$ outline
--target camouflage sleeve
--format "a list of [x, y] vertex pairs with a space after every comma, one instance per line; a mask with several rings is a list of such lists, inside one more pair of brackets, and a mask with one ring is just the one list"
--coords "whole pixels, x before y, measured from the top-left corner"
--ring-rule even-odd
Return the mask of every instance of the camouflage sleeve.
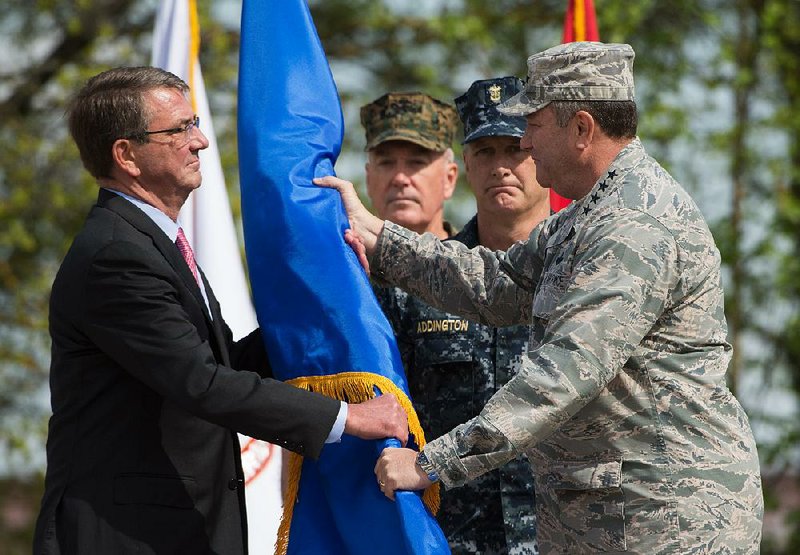
[[544, 329], [537, 347], [531, 351], [520, 372], [493, 396], [478, 416], [428, 444], [424, 450], [447, 487], [457, 486], [501, 465], [549, 436], [599, 394], [617, 374], [661, 314], [678, 279], [679, 263], [677, 245], [670, 232], [648, 215], [633, 211], [620, 211], [613, 220], [599, 223], [583, 231], [579, 238], [571, 273], [561, 297], [537, 296], [533, 308], [534, 321], [541, 319]]
[[530, 311], [533, 291], [542, 266], [534, 233], [528, 241], [518, 243], [506, 252], [494, 251], [481, 247], [470, 249], [456, 241], [443, 242], [431, 234], [419, 235], [387, 221], [371, 261], [373, 275], [380, 281], [396, 284], [434, 307], [492, 326], [506, 326], [530, 322]]

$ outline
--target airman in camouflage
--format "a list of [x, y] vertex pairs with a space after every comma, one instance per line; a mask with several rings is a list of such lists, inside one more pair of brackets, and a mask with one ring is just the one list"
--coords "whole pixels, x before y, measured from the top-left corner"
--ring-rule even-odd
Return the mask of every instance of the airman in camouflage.
[[527, 88], [500, 109], [527, 118], [522, 144], [536, 161], [538, 180], [575, 202], [537, 227], [527, 239], [502, 252], [439, 241], [378, 220], [360, 206], [351, 185], [331, 177], [320, 181], [341, 191], [352, 223], [370, 257], [374, 277], [400, 285], [437, 307], [496, 326], [533, 322], [528, 354], [519, 373], [497, 392], [476, 417], [429, 443], [419, 455], [407, 449], [385, 450], [375, 469], [390, 498], [396, 489], [419, 489], [439, 477], [447, 488], [460, 486], [524, 452], [530, 457], [536, 480], [538, 541], [541, 553], [758, 553], [763, 509], [758, 456], [746, 414], [726, 386], [725, 376], [731, 355], [723, 306], [719, 253], [700, 211], [688, 194], [645, 150], [637, 136], [632, 70], [633, 50], [627, 45], [572, 42], [530, 57]]
[[[468, 321], [438, 310], [397, 288], [376, 288], [376, 294], [395, 332], [414, 404], [428, 438], [438, 437], [456, 425], [475, 416], [496, 391], [517, 372], [526, 349], [529, 331], [524, 325], [498, 329]], [[547, 192], [536, 183], [534, 163], [517, 147], [525, 125], [524, 118], [502, 116], [496, 109], [499, 104], [521, 90], [521, 80], [511, 77], [476, 82], [455, 102], [465, 129], [465, 157], [470, 160], [471, 145], [480, 145], [480, 160], [474, 163], [472, 177], [467, 163], [467, 179], [479, 199], [478, 212], [463, 231], [451, 238], [471, 246], [479, 245], [481, 238], [502, 234], [510, 245], [513, 241], [507, 230], [515, 222], [526, 237], [534, 225], [550, 213]], [[485, 474], [464, 487], [442, 492], [441, 505], [437, 518], [454, 553], [466, 553], [536, 555], [533, 480], [527, 460], [522, 456], [504, 467]], [[408, 137], [407, 126], [428, 144], [433, 144], [437, 137], [428, 137], [430, 129], [416, 121], [424, 111], [409, 102], [404, 104], [393, 99], [390, 114], [378, 108], [369, 109], [362, 119], [366, 128], [368, 145], [377, 145], [382, 133], [392, 129], [391, 137]], [[477, 173], [476, 168], [484, 167], [492, 164], [493, 177]], [[488, 188], [506, 184], [509, 190], [487, 193]], [[525, 166], [525, 174], [518, 171], [518, 166]]]

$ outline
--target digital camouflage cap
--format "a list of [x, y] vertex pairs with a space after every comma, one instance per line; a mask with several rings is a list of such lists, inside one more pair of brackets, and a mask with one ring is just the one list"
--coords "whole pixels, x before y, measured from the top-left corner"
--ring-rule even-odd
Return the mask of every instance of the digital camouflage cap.
[[500, 112], [509, 115], [525, 116], [543, 108], [553, 101], [565, 100], [614, 101], [634, 100], [633, 62], [635, 54], [631, 46], [626, 44], [610, 44], [595, 42], [574, 42], [556, 46], [528, 58], [528, 76], [525, 89], [499, 107]]
[[498, 111], [498, 106], [521, 91], [524, 85], [519, 78], [511, 76], [475, 81], [464, 94], [455, 99], [456, 108], [464, 128], [464, 145], [479, 138], [489, 136], [505, 136], [521, 138], [525, 133], [526, 120], [520, 116], [510, 116], [502, 114]]
[[437, 152], [442, 152], [451, 147], [455, 136], [457, 117], [455, 109], [450, 105], [419, 92], [400, 93], [390, 92], [361, 108], [361, 122], [366, 132], [366, 150], [370, 150], [384, 142], [394, 140], [408, 141]]

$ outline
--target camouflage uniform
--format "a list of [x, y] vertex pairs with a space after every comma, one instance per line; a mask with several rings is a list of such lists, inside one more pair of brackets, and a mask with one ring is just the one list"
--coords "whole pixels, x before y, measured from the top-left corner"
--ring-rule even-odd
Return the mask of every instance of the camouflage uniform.
[[[478, 416], [428, 444], [423, 451], [447, 488], [459, 486], [525, 452], [535, 472], [537, 499], [537, 539], [542, 553], [758, 553], [763, 509], [758, 456], [746, 414], [724, 383], [731, 354], [723, 306], [719, 253], [700, 211], [688, 195], [635, 139], [622, 150], [586, 195], [536, 228], [527, 241], [515, 244], [505, 253], [441, 242], [431, 235], [418, 236], [387, 222], [372, 259], [373, 277], [397, 284], [442, 309], [495, 326], [532, 322], [528, 355], [520, 372], [493, 397]], [[539, 73], [529, 58], [530, 77], [522, 96], [510, 104], [530, 113], [565, 93], [578, 95], [587, 81], [586, 98], [604, 94], [632, 95], [632, 87], [624, 94], [633, 53], [627, 45], [589, 45], [578, 43], [552, 48], [543, 55], [574, 57], [567, 65]], [[579, 67], [585, 53], [596, 60], [589, 68]], [[560, 79], [569, 84], [562, 89], [551, 85]], [[584, 74], [570, 77], [569, 70]]]
[[[476, 416], [497, 390], [519, 371], [527, 347], [529, 328], [523, 325], [503, 328], [494, 328], [459, 318], [438, 310], [397, 288], [376, 288], [376, 294], [396, 334], [414, 405], [428, 439], [439, 437], [457, 425]], [[489, 472], [460, 488], [442, 491], [442, 503], [437, 518], [454, 554], [464, 553], [528, 555], [536, 555], [533, 477], [526, 457], [522, 455], [501, 468]], [[460, 233], [451, 238], [470, 247], [479, 245], [477, 219], [473, 218]]]

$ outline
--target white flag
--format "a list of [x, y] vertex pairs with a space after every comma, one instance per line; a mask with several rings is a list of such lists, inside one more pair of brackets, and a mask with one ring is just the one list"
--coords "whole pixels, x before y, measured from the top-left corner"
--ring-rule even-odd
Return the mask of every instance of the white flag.
[[[203, 270], [220, 304], [223, 316], [235, 339], [245, 336], [258, 326], [243, 268], [239, 244], [236, 234], [198, 57], [199, 33], [195, 0], [162, 0], [156, 17], [153, 41], [152, 65], [167, 70], [181, 78], [190, 86], [192, 104], [203, 132], [209, 141], [209, 148], [200, 151], [202, 186], [192, 193], [180, 213], [181, 224], [193, 249], [199, 265]], [[249, 552], [253, 555], [273, 553], [281, 514], [281, 450], [275, 446], [240, 435], [243, 468], [245, 473], [249, 539]]]

